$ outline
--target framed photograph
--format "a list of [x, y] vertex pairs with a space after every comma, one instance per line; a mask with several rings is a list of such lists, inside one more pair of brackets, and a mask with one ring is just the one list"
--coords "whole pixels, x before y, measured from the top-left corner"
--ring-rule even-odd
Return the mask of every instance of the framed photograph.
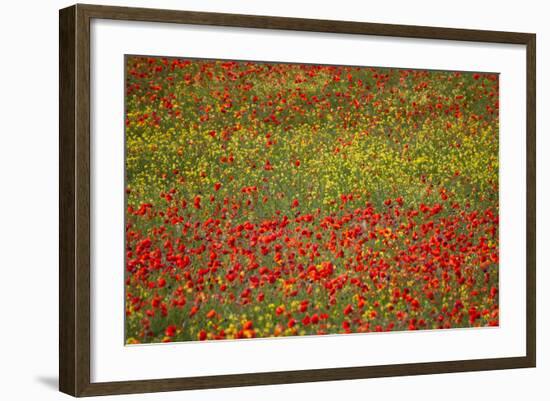
[[60, 11], [60, 391], [75, 396], [86, 396], [534, 367], [536, 358], [535, 269], [535, 34], [86, 5], [75, 5]]

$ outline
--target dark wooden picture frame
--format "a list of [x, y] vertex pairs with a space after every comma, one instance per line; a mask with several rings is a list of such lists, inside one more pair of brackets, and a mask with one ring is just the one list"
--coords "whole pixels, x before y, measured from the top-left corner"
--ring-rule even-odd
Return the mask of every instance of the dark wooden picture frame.
[[[80, 4], [60, 10], [59, 23], [60, 34], [59, 117], [60, 126], [59, 215], [60, 288], [59, 299], [59, 391], [75, 396], [86, 396], [275, 384], [472, 371], [534, 367], [536, 363], [536, 268], [535, 264], [536, 180], [536, 81], [535, 34], [336, 21], [243, 15], [85, 5]], [[90, 21], [95, 18], [102, 19], [286, 30], [431, 39], [517, 44], [526, 46], [527, 96], [526, 143], [527, 147], [526, 240], [526, 356], [516, 357], [324, 369], [129, 381], [92, 383], [90, 379], [91, 352], [90, 347], [90, 143]]]

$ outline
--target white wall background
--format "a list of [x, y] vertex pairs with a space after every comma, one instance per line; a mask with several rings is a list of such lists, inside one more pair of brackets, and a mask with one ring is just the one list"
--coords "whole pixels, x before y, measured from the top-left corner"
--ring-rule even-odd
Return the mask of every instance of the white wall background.
[[[55, 400], [69, 398], [57, 391], [58, 225], [57, 221], [58, 161], [58, 9], [70, 5], [70, 1], [51, 0], [47, 1], [13, 1], [4, 3], [0, 19], [0, 189], [0, 394], [4, 400], [26, 399]], [[546, 113], [550, 99], [550, 27], [547, 23], [545, 2], [533, 0], [517, 2], [463, 0], [446, 4], [440, 1], [411, 1], [355, 2], [351, 0], [302, 1], [290, 0], [265, 1], [229, 0], [222, 2], [211, 0], [119, 1], [94, 1], [103, 4], [345, 20], [533, 32], [537, 33], [538, 147], [538, 256], [538, 368], [532, 369], [302, 384], [158, 394], [105, 397], [101, 400], [178, 400], [254, 400], [367, 398], [441, 400], [485, 399], [506, 400], [526, 399], [541, 400], [548, 398], [547, 378], [550, 374], [550, 348], [546, 343], [550, 320], [545, 314], [550, 302], [550, 295], [545, 289], [550, 254], [544, 249], [550, 238], [544, 227], [550, 223], [550, 212], [545, 206], [550, 200], [549, 180], [550, 159], [544, 156], [550, 145], [550, 137], [544, 133], [550, 129], [550, 119]]]

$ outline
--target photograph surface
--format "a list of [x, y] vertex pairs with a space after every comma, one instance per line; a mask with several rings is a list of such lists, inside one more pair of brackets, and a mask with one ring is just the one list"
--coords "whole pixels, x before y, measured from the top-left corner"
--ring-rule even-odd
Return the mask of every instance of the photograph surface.
[[261, 338], [270, 337], [489, 327], [499, 325], [499, 77], [496, 73], [420, 70], [378, 67], [301, 64], [143, 56], [125, 56], [125, 64], [125, 340], [126, 344]]

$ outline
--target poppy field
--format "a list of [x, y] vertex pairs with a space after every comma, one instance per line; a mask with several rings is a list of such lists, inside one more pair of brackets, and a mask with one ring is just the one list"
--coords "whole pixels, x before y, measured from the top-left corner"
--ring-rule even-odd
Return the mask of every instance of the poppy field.
[[499, 147], [499, 82], [497, 74], [342, 66], [129, 56], [125, 57], [125, 101], [125, 344], [129, 344], [498, 326], [499, 322]]

